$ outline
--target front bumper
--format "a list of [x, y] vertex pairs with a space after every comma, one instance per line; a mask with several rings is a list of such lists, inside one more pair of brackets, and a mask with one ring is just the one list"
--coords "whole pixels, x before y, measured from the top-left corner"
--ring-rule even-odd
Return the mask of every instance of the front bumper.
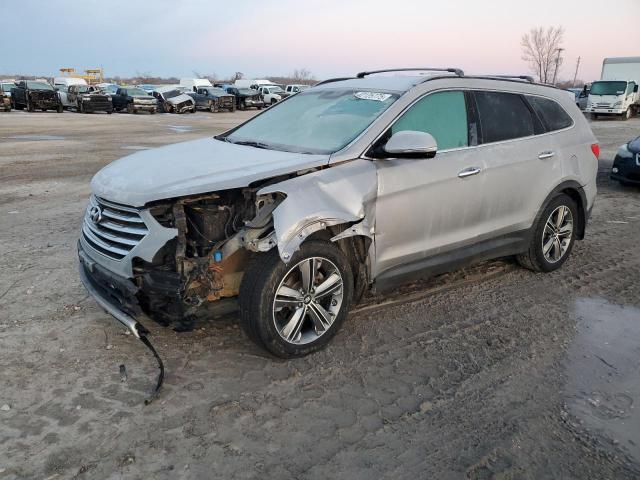
[[617, 154], [614, 160], [610, 177], [611, 179], [628, 183], [640, 185], [640, 153], [633, 153], [633, 157], [622, 157]]
[[139, 104], [133, 103], [132, 106], [133, 110], [138, 111], [155, 111], [158, 105], [154, 104]]
[[588, 113], [592, 113], [604, 115], [620, 115], [626, 112], [626, 110], [623, 110], [619, 108], [599, 108], [587, 107], [584, 111]]
[[80, 242], [78, 242], [79, 271], [81, 280], [87, 291], [104, 310], [120, 322], [135, 336], [139, 338], [147, 332], [146, 328], [138, 322], [137, 318], [141, 313], [135, 295], [139, 289], [125, 277], [120, 277], [108, 271], [92, 260], [84, 251]]
[[250, 99], [246, 99], [244, 102], [245, 106], [248, 107], [262, 107], [266, 104], [262, 101], [254, 100]]

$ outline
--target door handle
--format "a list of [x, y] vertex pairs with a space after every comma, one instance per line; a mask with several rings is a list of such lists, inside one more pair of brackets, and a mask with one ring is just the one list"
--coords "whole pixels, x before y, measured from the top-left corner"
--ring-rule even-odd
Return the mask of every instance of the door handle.
[[541, 152], [538, 156], [538, 159], [542, 160], [554, 157], [555, 156], [555, 152], [551, 151], [543, 151], [545, 152]]
[[469, 167], [462, 170], [458, 173], [458, 178], [463, 178], [479, 174], [481, 171], [481, 169], [477, 167]]

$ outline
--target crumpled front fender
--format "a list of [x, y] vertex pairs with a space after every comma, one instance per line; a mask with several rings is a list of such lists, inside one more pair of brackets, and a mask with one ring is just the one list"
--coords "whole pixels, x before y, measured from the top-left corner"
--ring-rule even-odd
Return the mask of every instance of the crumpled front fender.
[[[377, 191], [377, 175], [375, 165], [369, 160], [357, 159], [268, 186], [259, 191], [258, 195], [269, 194], [278, 192], [287, 196], [272, 213], [277, 245], [281, 259], [287, 263], [303, 241], [313, 233], [334, 225], [358, 223], [359, 227], [351, 230], [352, 234], [373, 236], [375, 198]], [[349, 233], [343, 234], [339, 238], [347, 237]]]

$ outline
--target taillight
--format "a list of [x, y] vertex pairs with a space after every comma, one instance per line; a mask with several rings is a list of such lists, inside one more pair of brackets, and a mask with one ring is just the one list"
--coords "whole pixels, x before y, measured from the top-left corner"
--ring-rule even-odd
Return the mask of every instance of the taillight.
[[600, 153], [600, 149], [599, 144], [596, 143], [591, 145], [591, 149], [597, 160], [598, 158], [599, 160]]

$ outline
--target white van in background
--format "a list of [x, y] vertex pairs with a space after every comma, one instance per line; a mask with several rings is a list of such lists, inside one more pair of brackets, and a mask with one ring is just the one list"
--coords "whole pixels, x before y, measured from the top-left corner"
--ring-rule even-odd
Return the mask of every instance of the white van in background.
[[591, 113], [592, 117], [596, 118], [601, 115], [618, 115], [625, 120], [640, 112], [640, 95], [637, 88], [640, 83], [640, 57], [620, 57], [616, 58], [604, 58], [601, 79], [591, 85], [585, 112]]
[[180, 81], [180, 86], [185, 87], [192, 91], [196, 92], [198, 88], [214, 87], [213, 86], [209, 79], [201, 78], [182, 78]]

